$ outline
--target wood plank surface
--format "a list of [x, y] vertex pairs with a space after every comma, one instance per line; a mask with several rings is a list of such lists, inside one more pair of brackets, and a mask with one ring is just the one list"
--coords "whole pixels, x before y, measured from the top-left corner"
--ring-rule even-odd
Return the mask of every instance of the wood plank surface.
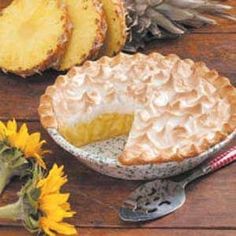
[[[198, 235], [205, 236], [235, 236], [235, 231], [233, 230], [198, 230], [192, 229], [193, 230], [180, 229], [182, 230], [176, 229], [178, 230], [172, 229], [173, 230], [167, 229], [146, 229], [148, 230], [140, 229], [121, 229], [123, 230], [117, 229], [103, 229], [85, 228], [82, 228], [78, 229], [78, 236], [133, 236], [131, 235], [139, 236], [200, 236]], [[29, 236], [32, 235], [25, 230], [21, 228], [16, 228], [2, 227], [1, 229], [0, 227], [0, 232], [2, 236]]]
[[[210, 25], [206, 26], [196, 29], [192, 30], [191, 32], [195, 34], [201, 33], [205, 34], [220, 33], [236, 33], [236, 29], [235, 26], [236, 22], [235, 21], [231, 21], [217, 17], [211, 17], [217, 21], [217, 24], [215, 25]], [[226, 4], [227, 4], [233, 7], [233, 9], [229, 11], [231, 14], [235, 16], [236, 14], [236, 1], [234, 0], [221, 0], [221, 3]]]
[[[99, 235], [104, 236], [157, 236], [189, 236], [236, 236], [236, 163], [221, 170], [209, 176], [196, 181], [187, 188], [187, 200], [184, 206], [174, 213], [159, 220], [143, 224], [129, 224], [121, 222], [118, 216], [119, 207], [128, 194], [143, 182], [139, 181], [127, 181], [115, 179], [102, 175], [91, 170], [79, 162], [71, 155], [56, 145], [40, 125], [37, 110], [39, 98], [44, 92], [47, 86], [53, 84], [58, 73], [52, 70], [25, 80], [13, 75], [0, 73], [0, 120], [7, 120], [14, 117], [19, 121], [27, 121], [31, 131], [41, 131], [44, 139], [48, 142], [47, 146], [54, 152], [47, 157], [47, 162], [50, 167], [54, 162], [64, 166], [70, 182], [65, 186], [65, 191], [71, 192], [71, 202], [73, 209], [79, 213], [69, 221], [80, 228], [80, 235], [85, 236]], [[176, 40], [157, 41], [150, 44], [144, 53], [156, 51], [164, 54], [175, 53], [184, 58], [191, 58], [196, 61], [205, 61], [210, 68], [218, 70], [222, 74], [228, 76], [233, 84], [236, 85], [236, 23], [223, 20], [219, 20], [220, 24], [199, 29]], [[0, 236], [26, 236], [30, 235], [20, 226], [20, 222], [12, 222], [0, 220]], [[0, 198], [0, 206], [17, 200], [16, 194], [23, 182], [15, 178]], [[6, 4], [12, 0], [0, 0], [0, 9]], [[236, 6], [236, 0], [229, 0], [224, 2]], [[236, 145], [235, 139], [229, 146]], [[236, 8], [231, 12], [236, 14]]]

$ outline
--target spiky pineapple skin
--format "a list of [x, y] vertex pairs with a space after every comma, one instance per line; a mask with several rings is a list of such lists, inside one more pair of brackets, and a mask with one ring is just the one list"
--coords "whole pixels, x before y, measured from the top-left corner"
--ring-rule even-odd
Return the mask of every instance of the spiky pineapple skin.
[[[39, 74], [47, 69], [52, 67], [56, 65], [61, 59], [64, 54], [65, 51], [67, 46], [67, 43], [71, 35], [72, 29], [72, 25], [65, 5], [59, 0], [54, 0], [56, 1], [56, 5], [59, 10], [61, 10], [62, 14], [61, 19], [63, 23], [62, 28], [63, 26], [63, 34], [58, 38], [57, 45], [55, 45], [54, 50], [50, 51], [45, 58], [45, 59], [36, 65], [30, 68], [24, 69], [20, 69], [14, 70], [0, 66], [1, 70], [5, 73], [12, 73], [17, 75], [23, 78], [26, 78], [33, 75], [38, 73]], [[7, 8], [11, 6], [12, 3], [2, 10], [2, 14], [4, 14], [4, 11], [8, 9]]]

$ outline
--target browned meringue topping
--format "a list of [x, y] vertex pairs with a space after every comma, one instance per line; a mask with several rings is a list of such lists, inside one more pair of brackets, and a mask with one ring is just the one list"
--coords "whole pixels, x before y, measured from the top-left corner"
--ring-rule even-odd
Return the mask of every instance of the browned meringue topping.
[[190, 59], [182, 60], [175, 55], [164, 56], [155, 53], [148, 55], [138, 54], [132, 55], [120, 54], [113, 58], [104, 57], [96, 62], [87, 62], [82, 67], [76, 68], [77, 73], [70, 76], [61, 77], [56, 83], [56, 90], [51, 97], [51, 104], [59, 126], [65, 125], [70, 126], [81, 122], [89, 122], [101, 114], [117, 112], [123, 114], [134, 114], [135, 116], [125, 149], [119, 160], [124, 164], [139, 164], [179, 160], [199, 154], [223, 139], [236, 128], [236, 90], [226, 78], [219, 76], [217, 72], [211, 71], [202, 63], [195, 63]]

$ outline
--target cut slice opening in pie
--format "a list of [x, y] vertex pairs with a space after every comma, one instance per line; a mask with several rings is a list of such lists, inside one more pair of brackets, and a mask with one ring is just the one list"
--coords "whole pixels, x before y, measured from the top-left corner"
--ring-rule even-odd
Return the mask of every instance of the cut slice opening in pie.
[[83, 66], [72, 69], [67, 75], [59, 77], [54, 85], [48, 88], [46, 92], [42, 97], [39, 109], [42, 124], [46, 128], [55, 128], [72, 144], [79, 147], [94, 142], [111, 138], [122, 135], [127, 135], [128, 139], [122, 154], [118, 157], [121, 163], [126, 165], [156, 163], [177, 161], [196, 156], [223, 140], [236, 129], [236, 89], [232, 86], [227, 78], [219, 76], [218, 72], [208, 69], [204, 63], [195, 63], [190, 59], [182, 60], [175, 55], [163, 56], [157, 53], [148, 55], [139, 54], [133, 55], [120, 54], [113, 58], [104, 57], [95, 62], [86, 62]]

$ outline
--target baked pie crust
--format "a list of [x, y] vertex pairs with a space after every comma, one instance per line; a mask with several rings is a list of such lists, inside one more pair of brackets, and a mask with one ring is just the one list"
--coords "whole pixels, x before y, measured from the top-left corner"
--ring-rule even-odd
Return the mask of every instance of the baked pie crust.
[[119, 158], [120, 162], [125, 165], [160, 163], [174, 161], [180, 161], [186, 158], [194, 157], [202, 153], [214, 145], [222, 141], [236, 129], [236, 90], [227, 78], [221, 76], [215, 71], [210, 69], [202, 62], [196, 63], [189, 59], [182, 60], [176, 55], [165, 56], [155, 53], [147, 55], [141, 54], [129, 55], [121, 53], [113, 58], [104, 57], [95, 62], [87, 61], [80, 67], [74, 67], [66, 75], [58, 77], [54, 85], [47, 88], [46, 93], [41, 97], [39, 112], [42, 125], [46, 128], [55, 128], [69, 141], [78, 147], [88, 143], [109, 138], [120, 135], [129, 133], [127, 142], [123, 152]]

